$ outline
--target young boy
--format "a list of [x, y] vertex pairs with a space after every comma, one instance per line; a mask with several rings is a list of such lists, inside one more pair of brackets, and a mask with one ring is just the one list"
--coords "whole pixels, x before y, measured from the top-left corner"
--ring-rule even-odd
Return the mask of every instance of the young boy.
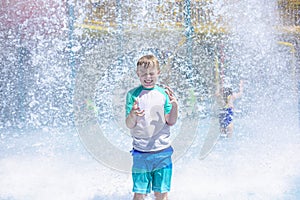
[[138, 60], [136, 73], [140, 81], [141, 85], [129, 91], [126, 98], [126, 125], [130, 130], [133, 140], [133, 148], [132, 153], [133, 159], [132, 174], [133, 184], [134, 200], [144, 199], [148, 193], [150, 193], [152, 188], [156, 199], [167, 200], [167, 195], [170, 190], [172, 171], [172, 163], [171, 156], [173, 152], [170, 142], [170, 127], [176, 123], [178, 116], [178, 104], [172, 90], [168, 87], [164, 89], [156, 85], [160, 72], [159, 63], [156, 57], [152, 55], [145, 55]]
[[241, 97], [243, 93], [243, 81], [240, 81], [239, 87], [239, 92], [237, 93], [233, 93], [231, 88], [225, 87], [222, 90], [221, 95], [217, 86], [217, 90], [216, 94], [222, 107], [220, 112], [219, 115], [219, 119], [221, 135], [227, 137], [231, 137], [233, 133], [233, 124], [234, 106], [234, 102], [236, 99]]

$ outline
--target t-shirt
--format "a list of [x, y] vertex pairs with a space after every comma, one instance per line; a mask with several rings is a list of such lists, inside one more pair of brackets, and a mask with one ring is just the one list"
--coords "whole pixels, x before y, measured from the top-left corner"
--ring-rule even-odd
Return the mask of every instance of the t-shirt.
[[149, 152], [158, 151], [166, 148], [170, 146], [170, 129], [169, 125], [165, 122], [165, 114], [169, 114], [172, 108], [172, 104], [170, 104], [170, 100], [164, 89], [158, 86], [150, 89], [140, 86], [131, 90], [127, 93], [126, 102], [126, 117], [128, 116], [136, 99], [138, 100], [138, 105], [141, 110], [145, 110], [145, 115], [137, 118], [137, 123], [134, 128], [130, 129], [131, 135], [133, 139], [133, 148], [139, 151], [145, 152]]

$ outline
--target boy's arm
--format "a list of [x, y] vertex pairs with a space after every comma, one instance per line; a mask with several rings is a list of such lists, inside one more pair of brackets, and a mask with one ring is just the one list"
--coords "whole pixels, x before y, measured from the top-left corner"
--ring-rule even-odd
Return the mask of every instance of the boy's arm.
[[169, 114], [166, 115], [166, 121], [169, 126], [170, 126], [174, 125], [177, 121], [178, 115], [178, 104], [176, 103], [172, 103], [172, 108]]
[[131, 112], [129, 114], [126, 118], [126, 126], [130, 129], [134, 128], [136, 124], [137, 120], [136, 121], [137, 117], [133, 110], [131, 110]]
[[235, 99], [236, 98], [240, 98], [243, 94], [243, 84], [244, 84], [243, 80], [241, 80], [239, 86], [239, 92], [234, 94]]
[[166, 92], [170, 99], [170, 103], [172, 104], [172, 108], [169, 114], [168, 113], [165, 117], [167, 124], [171, 126], [175, 124], [177, 122], [178, 116], [178, 103], [176, 97], [172, 94], [174, 94], [172, 90], [168, 87], [166, 87]]
[[144, 116], [144, 110], [139, 110], [137, 99], [134, 103], [132, 108], [129, 114], [126, 118], [126, 126], [130, 129], [134, 128], [136, 125], [137, 121], [137, 117], [140, 116]]

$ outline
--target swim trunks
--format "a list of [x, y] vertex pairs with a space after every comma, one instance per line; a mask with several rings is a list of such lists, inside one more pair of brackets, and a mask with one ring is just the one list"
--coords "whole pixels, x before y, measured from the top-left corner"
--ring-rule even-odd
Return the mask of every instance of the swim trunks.
[[136, 150], [132, 150], [133, 162], [132, 170], [133, 188], [132, 192], [137, 193], [146, 194], [151, 192], [151, 188], [155, 192], [165, 193], [170, 191], [171, 184], [172, 170], [172, 161], [171, 156], [173, 152], [173, 147], [167, 147], [169, 148], [156, 152], [141, 152]]
[[226, 128], [233, 120], [233, 108], [229, 107], [228, 109], [227, 107], [222, 109], [221, 110], [219, 114], [219, 121], [220, 125], [222, 128]]

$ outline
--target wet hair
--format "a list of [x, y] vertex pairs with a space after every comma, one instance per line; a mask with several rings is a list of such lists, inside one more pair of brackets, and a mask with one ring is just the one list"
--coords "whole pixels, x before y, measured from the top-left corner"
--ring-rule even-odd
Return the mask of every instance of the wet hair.
[[137, 69], [141, 67], [148, 68], [152, 67], [156, 67], [159, 72], [160, 70], [160, 68], [158, 60], [154, 55], [147, 55], [143, 56], [138, 60], [137, 65]]
[[228, 99], [229, 96], [233, 94], [232, 89], [233, 88], [225, 87], [223, 89], [223, 98], [226, 103], [227, 103]]

